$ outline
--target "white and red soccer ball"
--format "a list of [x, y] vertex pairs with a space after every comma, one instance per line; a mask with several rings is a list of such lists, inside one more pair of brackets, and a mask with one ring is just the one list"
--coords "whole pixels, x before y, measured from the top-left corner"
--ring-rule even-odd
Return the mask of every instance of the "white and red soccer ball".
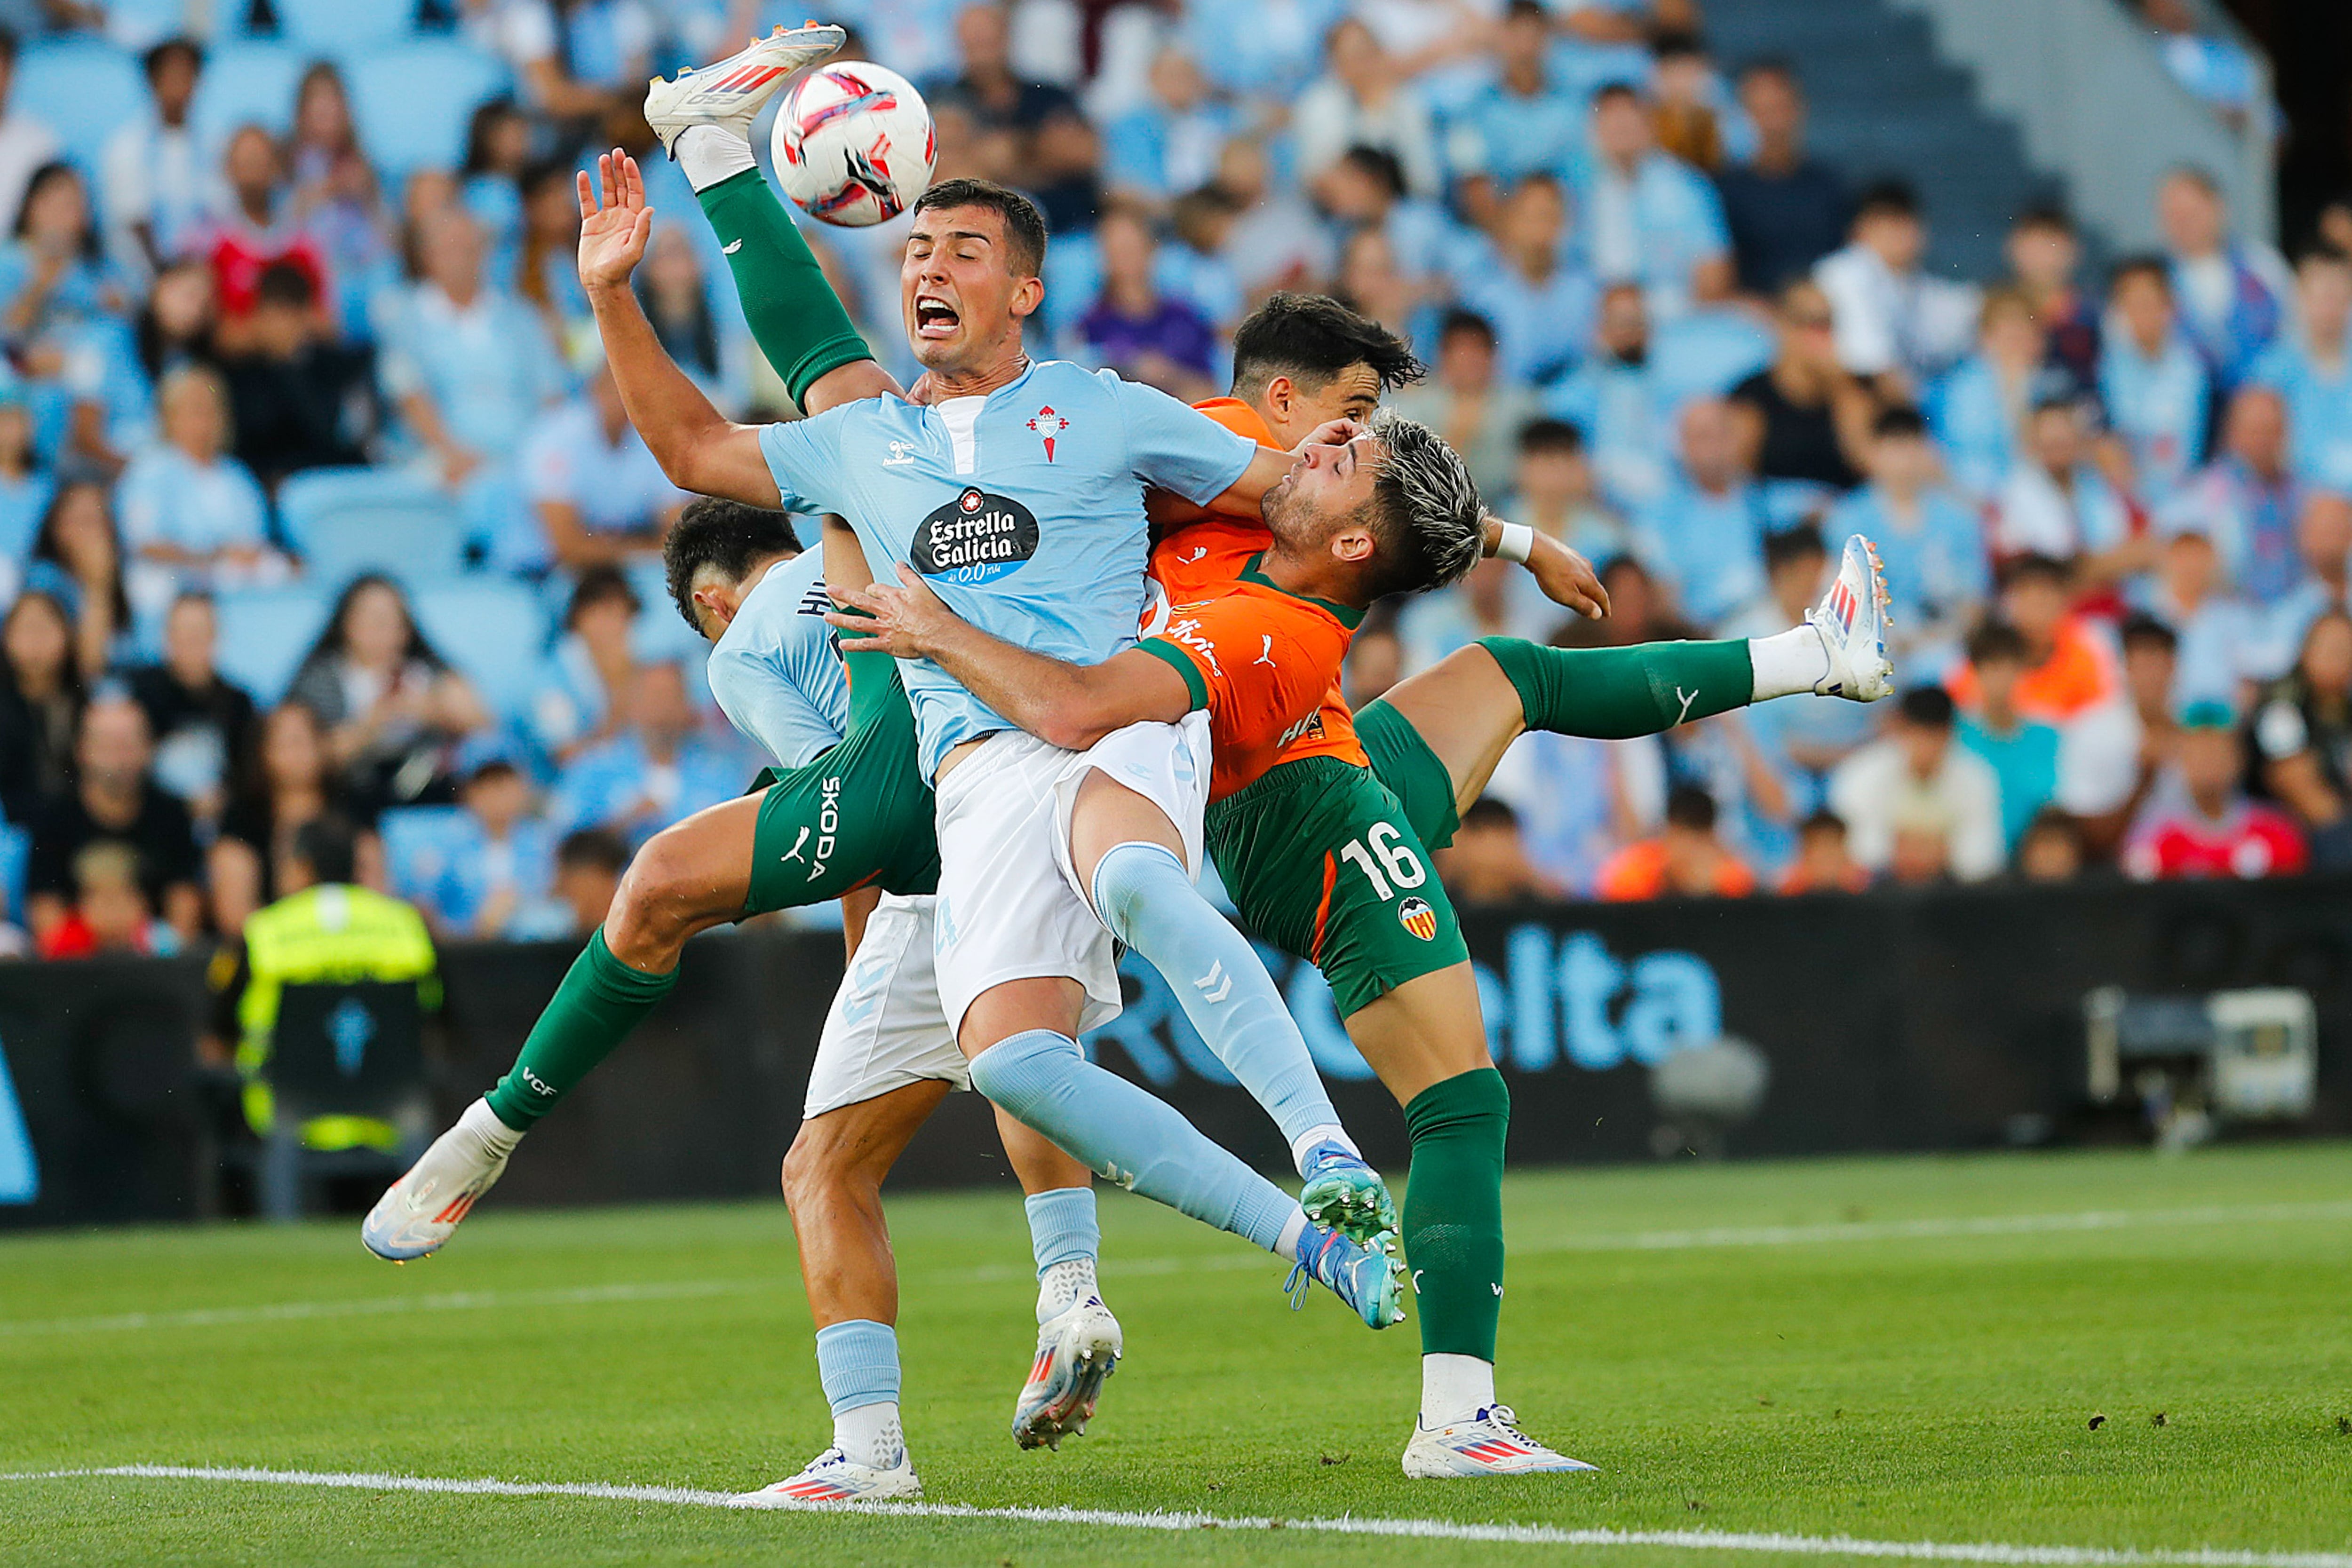
[[776, 172], [786, 194], [799, 206], [823, 221], [841, 226], [864, 227], [885, 221], [905, 211], [929, 186], [936, 159], [936, 131], [927, 106], [911, 84], [896, 73], [869, 62], [835, 62], [813, 68], [786, 92], [772, 124], [772, 144]]

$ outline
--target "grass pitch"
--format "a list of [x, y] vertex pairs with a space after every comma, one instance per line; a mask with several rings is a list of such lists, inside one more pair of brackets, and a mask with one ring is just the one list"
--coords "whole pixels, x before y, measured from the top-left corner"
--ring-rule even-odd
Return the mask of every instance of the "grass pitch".
[[[1602, 1467], [1601, 1474], [1459, 1484], [1406, 1482], [1396, 1463], [1419, 1385], [1413, 1327], [1371, 1335], [1321, 1292], [1293, 1316], [1276, 1293], [1280, 1265], [1142, 1201], [1105, 1194], [1106, 1287], [1129, 1347], [1091, 1433], [1055, 1453], [1020, 1454], [1006, 1435], [1013, 1396], [1032, 1352], [1032, 1289], [1020, 1204], [1013, 1192], [895, 1197], [908, 1437], [933, 1503], [1202, 1512], [1233, 1520], [1383, 1519], [1711, 1535], [1662, 1545], [1399, 1537], [920, 1515], [749, 1514], [688, 1503], [93, 1476], [0, 1481], [0, 1558], [10, 1562], [1292, 1563], [1760, 1563], [1839, 1554], [1824, 1540], [2310, 1554], [2309, 1568], [2352, 1568], [2352, 1146], [2211, 1150], [2182, 1160], [2113, 1153], [1517, 1174], [1502, 1388], [1533, 1433]], [[541, 1215], [499, 1212], [494, 1197], [443, 1257], [396, 1270], [362, 1254], [354, 1223], [16, 1239], [0, 1247], [0, 1471], [28, 1472], [142, 1464], [740, 1490], [796, 1469], [829, 1434], [781, 1204]], [[1806, 1537], [1780, 1551], [1726, 1550], [1739, 1531]]]

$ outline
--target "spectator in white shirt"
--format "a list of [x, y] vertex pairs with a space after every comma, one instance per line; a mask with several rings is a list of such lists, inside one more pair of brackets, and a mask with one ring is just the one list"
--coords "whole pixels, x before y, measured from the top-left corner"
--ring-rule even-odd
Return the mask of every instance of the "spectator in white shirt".
[[152, 103], [149, 113], [121, 125], [106, 142], [100, 162], [100, 195], [109, 252], [116, 263], [135, 277], [147, 278], [181, 250], [205, 215], [205, 190], [214, 172], [188, 118], [204, 64], [202, 47], [187, 37], [172, 37], [150, 47], [142, 60]]
[[1916, 389], [1958, 360], [1970, 349], [1979, 314], [1978, 289], [1927, 276], [1920, 270], [1928, 237], [1915, 193], [1901, 182], [1884, 182], [1864, 192], [1858, 204], [1848, 245], [1818, 263], [1812, 275], [1832, 303], [1840, 361], [1851, 373], [1877, 381], [1882, 392], [1896, 401], [1916, 402]]
[[554, 564], [574, 573], [591, 565], [648, 558], [658, 552], [663, 536], [687, 498], [670, 484], [626, 415], [609, 368], [600, 366], [583, 396], [544, 413], [525, 442], [522, 457], [524, 492], [544, 536], [539, 547]]
[[1442, 167], [1433, 124], [1426, 104], [1364, 22], [1348, 16], [1333, 26], [1326, 40], [1327, 71], [1298, 99], [1292, 120], [1300, 179], [1312, 182], [1350, 148], [1363, 144], [1390, 152], [1398, 161], [1412, 195], [1434, 199], [1442, 195]]
[[59, 155], [60, 144], [55, 131], [46, 123], [7, 105], [18, 60], [18, 37], [13, 30], [0, 25], [0, 223], [14, 223], [33, 172]]
[[2178, 637], [2163, 622], [2141, 612], [2127, 616], [2121, 626], [2122, 676], [2119, 693], [2062, 727], [2056, 805], [2082, 824], [2084, 852], [2090, 859], [2112, 860], [2168, 755], [2176, 724], [2172, 696], [2178, 667]]
[[1993, 538], [1998, 555], [2038, 554], [2063, 560], [2094, 557], [2111, 577], [2146, 565], [2149, 549], [2132, 539], [2130, 516], [2122, 498], [2092, 463], [2081, 410], [2072, 399], [2057, 397], [2036, 405], [2026, 423], [2023, 452], [1996, 497]]
[[[1889, 871], [1896, 860], [1898, 836], [1914, 841], [1913, 853], [1919, 854], [1927, 840], [1941, 836], [1943, 869], [1963, 883], [1986, 880], [2003, 869], [2004, 852], [1998, 780], [1990, 765], [1955, 743], [1955, 707], [1940, 686], [1920, 686], [1901, 696], [1892, 734], [1850, 757], [1831, 777], [1830, 806], [1847, 824], [1855, 861], [1874, 872]], [[1904, 880], [1932, 880], [1932, 870]]]

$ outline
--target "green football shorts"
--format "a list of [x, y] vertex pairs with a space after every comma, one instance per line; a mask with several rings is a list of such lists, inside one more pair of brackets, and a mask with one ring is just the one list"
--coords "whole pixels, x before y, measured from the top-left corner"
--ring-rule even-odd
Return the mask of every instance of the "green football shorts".
[[[1273, 945], [1317, 965], [1331, 986], [1339, 1012], [1344, 1019], [1407, 981], [1468, 960], [1454, 911], [1438, 881], [1412, 814], [1381, 778], [1343, 759], [1325, 757], [1284, 763], [1207, 810], [1207, 832], [1212, 856], [1245, 925]], [[1417, 772], [1412, 780], [1427, 810], [1427, 779]], [[1436, 761], [1414, 735], [1422, 755]]]
[[844, 740], [800, 769], [769, 774], [758, 814], [747, 915], [823, 902], [871, 884], [891, 894], [928, 894], [936, 891], [939, 869], [932, 791], [919, 772], [913, 718], [896, 660], [884, 653], [848, 653], [851, 687], [850, 729]]
[[1384, 699], [1377, 699], [1354, 715], [1355, 728], [1375, 775], [1396, 797], [1417, 836], [1431, 849], [1448, 847], [1460, 825], [1453, 782], [1445, 766], [1417, 730]]

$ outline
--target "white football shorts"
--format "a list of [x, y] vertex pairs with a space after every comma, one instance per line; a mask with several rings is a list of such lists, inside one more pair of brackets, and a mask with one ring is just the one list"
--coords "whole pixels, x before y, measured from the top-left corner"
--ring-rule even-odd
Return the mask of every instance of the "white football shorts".
[[945, 1023], [933, 975], [933, 897], [884, 895], [868, 919], [862, 939], [828, 1010], [808, 1083], [803, 1116], [811, 1118], [927, 1080], [944, 1081], [959, 1091], [969, 1087], [969, 1066]]
[[1153, 801], [1179, 829], [1188, 869], [1197, 876], [1202, 855], [1202, 821], [1211, 772], [1208, 716], [1196, 711], [1176, 725], [1144, 722], [1114, 732], [1083, 753], [1056, 748], [1021, 731], [1000, 731], [986, 737], [935, 786], [941, 869], [935, 914], [936, 985], [950, 1035], [979, 995], [1011, 980], [1045, 977], [1076, 978], [1087, 993], [1079, 1028], [1087, 1030], [1117, 1017], [1122, 1006], [1114, 947], [1072, 865], [1068, 833], [1078, 785], [1092, 768]]

